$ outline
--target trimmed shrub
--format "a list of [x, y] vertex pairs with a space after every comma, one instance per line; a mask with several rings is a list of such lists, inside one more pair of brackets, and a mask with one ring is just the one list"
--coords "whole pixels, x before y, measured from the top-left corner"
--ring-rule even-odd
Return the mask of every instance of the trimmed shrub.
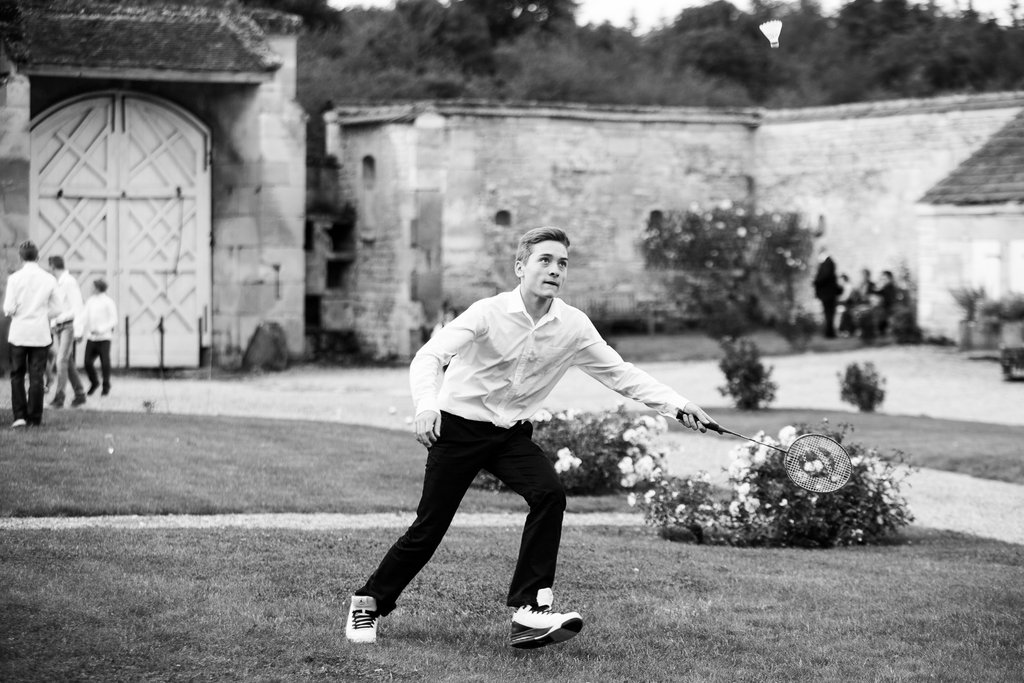
[[856, 406], [862, 412], [872, 412], [884, 402], [885, 392], [884, 387], [885, 379], [880, 376], [873, 363], [868, 362], [861, 366], [855, 363], [848, 365], [844, 374], [838, 375], [841, 385], [841, 400]]
[[[542, 409], [531, 420], [534, 428], [533, 439], [551, 459], [561, 482], [569, 494], [580, 495], [602, 494], [627, 490], [647, 485], [664, 470], [667, 450], [654, 445], [654, 439], [667, 431], [667, 420], [661, 416], [637, 415], [620, 406], [614, 410], [596, 413], [587, 413], [569, 410], [554, 414]], [[476, 486], [496, 490], [506, 490], [505, 486], [490, 473], [481, 472], [474, 482]]]
[[771, 381], [771, 375], [773, 368], [765, 366], [761, 360], [759, 348], [753, 341], [745, 338], [735, 340], [726, 339], [720, 343], [725, 355], [719, 365], [726, 378], [726, 385], [719, 388], [720, 393], [733, 399], [737, 408], [745, 410], [757, 410], [768, 405], [774, 400], [777, 384]]
[[[913, 469], [902, 466], [905, 456], [899, 452], [884, 460], [875, 449], [869, 449], [845, 438], [852, 427], [844, 424], [834, 431], [825, 419], [816, 431], [831, 437], [843, 445], [850, 454], [853, 468], [850, 482], [837, 492], [826, 494], [808, 492], [792, 483], [785, 473], [784, 454], [771, 448], [747, 442], [733, 449], [729, 475], [730, 488], [728, 500], [715, 499], [706, 474], [686, 479], [660, 475], [644, 495], [630, 494], [629, 502], [643, 511], [646, 523], [657, 528], [662, 536], [670, 539], [744, 546], [773, 546], [828, 547], [881, 542], [914, 519], [909, 507], [899, 489]], [[805, 424], [783, 428], [777, 441], [759, 432], [755, 437], [765, 443], [786, 448], [798, 436], [811, 431]]]
[[894, 340], [899, 344], [919, 344], [923, 339], [923, 332], [917, 323], [917, 318], [916, 313], [912, 307], [900, 305], [895, 307], [892, 314], [890, 322], [890, 330]]

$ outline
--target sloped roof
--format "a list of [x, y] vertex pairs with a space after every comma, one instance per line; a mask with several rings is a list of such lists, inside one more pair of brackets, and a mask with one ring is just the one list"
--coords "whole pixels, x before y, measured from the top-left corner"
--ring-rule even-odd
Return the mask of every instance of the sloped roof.
[[921, 199], [921, 203], [962, 205], [979, 204], [1002, 204], [1014, 202], [1024, 202], [1024, 110], [992, 137], [970, 157], [962, 163], [947, 177], [928, 191]]
[[11, 59], [26, 73], [59, 73], [63, 70], [84, 69], [115, 70], [138, 69], [179, 72], [256, 73], [272, 72], [281, 66], [283, 60], [269, 48], [262, 25], [277, 31], [297, 31], [301, 21], [298, 17], [276, 12], [246, 10], [234, 2], [202, 0], [188, 4], [174, 1], [132, 4], [89, 0], [0, 0], [0, 35]]

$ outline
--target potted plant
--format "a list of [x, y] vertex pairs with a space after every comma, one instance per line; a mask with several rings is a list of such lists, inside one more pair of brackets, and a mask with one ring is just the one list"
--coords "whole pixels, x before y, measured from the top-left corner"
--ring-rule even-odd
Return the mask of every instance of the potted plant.
[[1003, 298], [1000, 304], [1001, 334], [1001, 346], [1015, 348], [1024, 346], [1024, 294], [1012, 294]]
[[975, 329], [977, 325], [978, 315], [981, 302], [985, 300], [985, 289], [965, 286], [951, 289], [950, 293], [954, 301], [961, 310], [962, 316], [959, 325], [959, 348], [963, 351], [974, 349]]

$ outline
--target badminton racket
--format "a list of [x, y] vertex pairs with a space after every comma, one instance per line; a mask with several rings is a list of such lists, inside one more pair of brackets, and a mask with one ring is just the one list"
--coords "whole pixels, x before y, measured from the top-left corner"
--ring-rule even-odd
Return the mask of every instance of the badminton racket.
[[[852, 466], [849, 454], [839, 443], [829, 437], [819, 434], [806, 434], [795, 439], [788, 449], [775, 446], [732, 431], [712, 421], [705, 427], [722, 435], [727, 434], [744, 439], [781, 452], [785, 455], [784, 464], [788, 477], [798, 486], [806, 490], [819, 493], [830, 493], [838, 490], [848, 483], [852, 473]], [[680, 410], [676, 418], [681, 420], [683, 414]]]

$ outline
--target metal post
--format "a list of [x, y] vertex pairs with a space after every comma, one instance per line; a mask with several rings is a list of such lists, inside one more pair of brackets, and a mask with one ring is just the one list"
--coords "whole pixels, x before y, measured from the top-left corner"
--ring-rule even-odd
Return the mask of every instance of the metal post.
[[162, 315], [159, 320], [158, 329], [160, 335], [159, 352], [159, 367], [162, 374], [164, 370], [164, 319]]
[[203, 359], [202, 357], [203, 343], [202, 345], [203, 337], [203, 318], [201, 315], [198, 319], [198, 323], [197, 327], [198, 331], [198, 367], [202, 367], [202, 363]]
[[125, 316], [125, 367], [126, 369], [130, 368], [130, 341], [129, 326], [130, 316]]

